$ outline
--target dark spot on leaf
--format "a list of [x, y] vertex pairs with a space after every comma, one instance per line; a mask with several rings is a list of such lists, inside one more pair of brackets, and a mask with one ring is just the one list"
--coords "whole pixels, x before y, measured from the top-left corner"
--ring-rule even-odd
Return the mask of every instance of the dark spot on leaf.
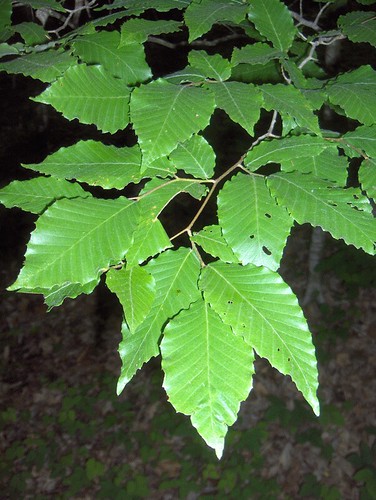
[[178, 288], [176, 291], [177, 294], [180, 294], [181, 292], [180, 288], [179, 290]]
[[263, 246], [262, 248], [263, 252], [267, 255], [271, 255], [271, 252], [267, 247]]
[[253, 239], [255, 236], [254, 235], [250, 235], [250, 239]]
[[290, 357], [286, 359], [288, 360], [286, 361], [290, 362], [291, 361]]
[[226, 302], [229, 304], [233, 304], [233, 301], [229, 300]]
[[277, 348], [277, 351], [280, 352], [280, 348]]
[[265, 213], [265, 216], [270, 219], [271, 217], [272, 216], [268, 213]]

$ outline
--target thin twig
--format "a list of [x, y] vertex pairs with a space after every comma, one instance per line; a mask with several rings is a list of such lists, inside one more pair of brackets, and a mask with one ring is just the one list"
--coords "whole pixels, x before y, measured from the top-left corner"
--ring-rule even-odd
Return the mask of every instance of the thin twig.
[[200, 207], [191, 221], [184, 229], [180, 231], [170, 238], [171, 242], [174, 239], [191, 230], [193, 226], [205, 208], [216, 189], [218, 184], [233, 171], [241, 166], [244, 156], [242, 156], [239, 160], [216, 179], [213, 182], [213, 184], [209, 192]]
[[299, 14], [293, 11], [290, 11], [293, 18], [298, 21], [298, 25], [302, 25], [310, 28], [317, 32], [321, 31], [321, 27], [315, 22], [314, 22], [307, 20]]

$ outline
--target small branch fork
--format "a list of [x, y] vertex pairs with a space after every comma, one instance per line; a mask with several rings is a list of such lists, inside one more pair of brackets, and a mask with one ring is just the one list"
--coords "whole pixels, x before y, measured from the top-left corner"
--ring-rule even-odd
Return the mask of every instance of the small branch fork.
[[[195, 244], [191, 239], [192, 233], [192, 228], [202, 213], [215, 192], [219, 184], [234, 171], [239, 168], [249, 175], [251, 173], [242, 165], [245, 155], [244, 153], [239, 160], [225, 171], [225, 172], [215, 179], [205, 180], [201, 179], [181, 178], [177, 177], [168, 181], [136, 198], [131, 198], [137, 201], [163, 187], [169, 184], [180, 181], [188, 181], [204, 184], [208, 183], [212, 184], [209, 191], [200, 207], [190, 222], [186, 227], [171, 237], [170, 240], [172, 241], [185, 233], [187, 233], [190, 238], [192, 248], [197, 255], [203, 268], [205, 264]], [[273, 131], [277, 121], [278, 113], [274, 110], [268, 131], [264, 134], [258, 137], [252, 144], [249, 149], [250, 150], [266, 138], [279, 138], [280, 136], [274, 134]]]

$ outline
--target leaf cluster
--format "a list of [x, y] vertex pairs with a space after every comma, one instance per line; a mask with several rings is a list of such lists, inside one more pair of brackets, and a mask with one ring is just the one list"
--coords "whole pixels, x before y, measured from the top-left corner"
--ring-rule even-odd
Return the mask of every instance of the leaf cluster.
[[[0, 202], [7, 207], [16, 206], [39, 216], [29, 242], [21, 272], [9, 290], [43, 294], [49, 308], [60, 305], [65, 299], [92, 292], [104, 274], [108, 288], [117, 295], [125, 311], [119, 352], [123, 364], [117, 388], [119, 394], [145, 362], [161, 353], [165, 389], [175, 410], [191, 416], [192, 424], [221, 458], [227, 428], [236, 421], [239, 405], [251, 392], [255, 353], [266, 358], [280, 372], [290, 376], [315, 413], [319, 413], [316, 355], [308, 327], [295, 295], [278, 273], [286, 241], [295, 222], [320, 227], [335, 237], [374, 256], [376, 231], [370, 200], [376, 196], [376, 72], [369, 64], [330, 78], [318, 60], [318, 49], [343, 39], [375, 45], [375, 11], [362, 9], [340, 16], [335, 30], [325, 32], [319, 27], [325, 8], [311, 21], [279, 0], [226, 1], [202, 0], [164, 0], [159, 2], [120, 0], [93, 9], [93, 20], [66, 31], [73, 14], [56, 0], [26, 1], [31, 8], [48, 16], [46, 24], [28, 23], [12, 25], [10, 0], [0, 3], [0, 71], [19, 73], [49, 84], [33, 101], [53, 106], [67, 119], [93, 125], [106, 134], [133, 129], [138, 141], [131, 147], [116, 147], [97, 141], [82, 141], [51, 154], [42, 163], [23, 165], [41, 175], [25, 182], [14, 181], [0, 191]], [[251, 147], [245, 147], [235, 163], [222, 166], [207, 136], [215, 110], [220, 109], [250, 137]], [[160, 44], [171, 50], [190, 50], [185, 68], [156, 78], [144, 52], [148, 44]], [[182, 192], [200, 202], [187, 226], [170, 235], [161, 222], [160, 213]], [[343, 134], [326, 129], [319, 116], [324, 106], [348, 117], [352, 131]], [[216, 223], [200, 228], [198, 220], [215, 198], [217, 205]], [[358, 187], [347, 187], [348, 166], [354, 157], [360, 162]], [[116, 200], [92, 195], [89, 186], [119, 190]], [[65, 19], [60, 29], [48, 29], [48, 20], [53, 15]], [[230, 56], [224, 58], [221, 43], [232, 43]], [[124, 196], [124, 188], [131, 186], [135, 196]], [[184, 234], [188, 245], [177, 243]]]

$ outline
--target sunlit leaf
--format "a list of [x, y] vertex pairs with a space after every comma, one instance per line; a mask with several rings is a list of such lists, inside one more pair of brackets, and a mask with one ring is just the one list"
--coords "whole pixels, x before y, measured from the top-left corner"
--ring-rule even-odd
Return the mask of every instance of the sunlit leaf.
[[123, 308], [126, 321], [131, 333], [143, 322], [149, 312], [156, 294], [154, 278], [143, 268], [136, 266], [129, 269], [125, 267], [119, 270], [111, 269], [106, 276], [106, 283], [110, 290], [116, 294]]
[[56, 152], [50, 155], [42, 162], [38, 164], [28, 164], [23, 166], [30, 169], [62, 179], [75, 179], [79, 181], [88, 183], [89, 185], [100, 186], [106, 189], [116, 188], [121, 189], [130, 183], [137, 183], [141, 180], [142, 176], [140, 172], [141, 156], [140, 150], [138, 146], [127, 148], [120, 148], [104, 145], [99, 141], [81, 141], [69, 147], [60, 149]]
[[152, 275], [155, 281], [156, 295], [151, 310], [144, 320], [131, 335], [125, 324], [123, 324], [122, 332], [123, 338], [119, 346], [119, 352], [122, 363], [122, 367], [116, 393], [120, 394], [128, 382], [142, 365], [152, 357], [159, 354], [159, 342], [163, 328], [167, 321], [173, 317], [183, 309], [187, 309], [190, 304], [198, 300], [201, 296], [197, 286], [200, 266], [198, 260], [191, 249], [182, 248], [176, 251], [168, 250], [149, 262], [145, 267], [146, 271]]
[[222, 456], [227, 428], [235, 422], [241, 401], [246, 399], [252, 387], [253, 363], [254, 359], [252, 350], [243, 339], [234, 335], [230, 326], [226, 325], [212, 308], [201, 299], [192, 305], [188, 310], [184, 310], [169, 322], [165, 329], [164, 336], [161, 346], [162, 356], [162, 367], [165, 373], [164, 387], [171, 403], [177, 411], [191, 416], [192, 423], [209, 446], [215, 449], [218, 459]]
[[43, 43], [49, 41], [49, 36], [47, 31], [40, 25], [33, 22], [24, 22], [13, 26], [15, 32], [20, 34], [26, 44], [30, 46]]
[[317, 177], [337, 183], [341, 186], [345, 187], [348, 175], [347, 169], [349, 165], [346, 156], [340, 156], [337, 147], [328, 147], [318, 154], [314, 154], [314, 148], [310, 149], [310, 154], [307, 156], [301, 156], [298, 154], [294, 157], [284, 159], [281, 163], [282, 167], [281, 166], [282, 171], [289, 172], [297, 170], [302, 173], [312, 173]]
[[258, 31], [269, 40], [272, 42], [273, 46], [279, 50], [286, 52], [290, 47], [297, 32], [296, 28], [294, 25], [292, 17], [286, 5], [279, 0], [251, 0], [249, 8], [249, 18], [254, 24]]
[[250, 264], [246, 266], [217, 262], [207, 266], [203, 269], [200, 285], [204, 292], [205, 298], [226, 324], [230, 325], [236, 334], [241, 337], [254, 348], [259, 355], [268, 359], [271, 364], [282, 373], [290, 375], [297, 387], [311, 406], [317, 415], [319, 411], [319, 405], [316, 394], [318, 384], [315, 351], [307, 324], [294, 294], [278, 274], [263, 267], [257, 267]]
[[277, 59], [283, 56], [283, 52], [270, 46], [270, 45], [266, 43], [259, 42], [254, 44], [249, 45], [239, 48], [235, 48], [232, 55], [231, 62], [232, 65], [237, 65], [241, 63], [256, 64], [264, 65], [274, 59]]
[[229, 61], [218, 54], [210, 55], [206, 52], [201, 50], [202, 51], [193, 50], [188, 54], [188, 59], [190, 66], [195, 68], [202, 72], [207, 78], [209, 78], [220, 81], [226, 80], [230, 77], [231, 73], [231, 66]]
[[327, 92], [330, 100], [333, 104], [338, 105], [343, 109], [348, 117], [355, 119], [366, 125], [372, 125], [376, 123], [376, 72], [369, 66], [363, 66], [351, 72], [341, 74], [327, 85]]
[[183, 170], [187, 173], [197, 178], [209, 179], [213, 175], [215, 164], [215, 154], [212, 148], [202, 136], [197, 135], [193, 135], [189, 140], [181, 144], [171, 153], [170, 157], [177, 170]]
[[[351, 156], [361, 156], [363, 151], [369, 157], [376, 158], [376, 125], [371, 126], [361, 126], [357, 127], [354, 131], [348, 132], [342, 136], [340, 145], [344, 144], [349, 146], [351, 150]], [[348, 153], [348, 150], [345, 151]]]
[[[119, 47], [130, 44], [140, 44], [146, 41], [150, 35], [160, 35], [160, 34], [176, 32], [181, 28], [182, 24], [178, 21], [166, 20], [152, 20], [133, 18], [124, 23], [121, 28], [121, 37]], [[159, 3], [158, 8], [159, 10]]]
[[244, 163], [247, 168], [252, 171], [256, 171], [260, 167], [269, 163], [278, 163], [282, 165], [286, 162], [290, 165], [291, 160], [297, 161], [302, 157], [306, 157], [308, 151], [310, 156], [318, 155], [326, 148], [330, 145], [320, 138], [307, 135], [301, 135], [299, 136], [293, 136], [280, 139], [265, 140], [250, 150], [244, 159]]
[[[262, 265], [274, 270], [278, 270], [286, 242], [294, 221], [283, 207], [277, 206], [266, 185], [264, 177], [246, 175], [240, 173], [225, 184], [218, 196], [218, 218], [225, 239], [241, 263], [245, 264], [252, 263], [256, 265]], [[241, 206], [241, 211], [233, 210], [236, 205]]]
[[223, 82], [211, 86], [215, 96], [216, 106], [224, 110], [232, 120], [242, 126], [250, 135], [254, 135], [254, 126], [259, 119], [260, 115], [260, 109], [263, 103], [262, 96], [258, 89], [252, 85], [239, 82]]
[[317, 117], [314, 114], [310, 103], [298, 89], [291, 85], [276, 84], [278, 85], [265, 84], [259, 87], [263, 94], [264, 102], [266, 110], [276, 110], [282, 114], [286, 114], [295, 120], [298, 125], [306, 128], [318, 134], [320, 134]]
[[118, 263], [124, 256], [132, 242], [134, 230], [138, 221], [138, 209], [137, 204], [124, 198], [119, 198], [115, 200], [107, 200], [91, 198], [77, 198], [72, 200], [68, 199], [58, 200], [40, 216], [27, 247], [25, 263], [16, 281], [9, 289], [14, 290], [22, 288], [51, 288], [69, 283], [76, 283], [85, 284], [98, 279], [102, 271], [110, 265]]
[[220, 259], [225, 262], [238, 262], [237, 258], [230, 247], [227, 242], [224, 238], [220, 226], [217, 225], [205, 226], [201, 231], [200, 231], [192, 236], [190, 239], [202, 247], [204, 251], [211, 255]]
[[65, 51], [51, 49], [41, 52], [27, 54], [17, 58], [4, 62], [0, 62], [0, 71], [2, 70], [10, 74], [21, 74], [46, 82], [51, 82], [64, 73], [68, 68], [77, 64], [77, 59], [71, 56], [69, 52]]
[[60, 180], [48, 177], [38, 177], [33, 179], [24, 181], [13, 181], [5, 187], [0, 190], [0, 202], [8, 208], [14, 207], [18, 207], [25, 211], [31, 212], [37, 214], [42, 212], [52, 203], [56, 200], [64, 198], [75, 198], [79, 197], [84, 198], [92, 197], [90, 193], [84, 190], [77, 184], [70, 183], [64, 180]]
[[111, 76], [122, 78], [123, 84], [131, 86], [145, 81], [152, 76], [150, 68], [146, 62], [142, 44], [136, 43], [119, 47], [120, 39], [120, 34], [116, 31], [103, 31], [77, 38], [73, 45], [75, 52], [79, 55], [81, 60], [88, 64], [101, 64]]
[[143, 164], [146, 168], [151, 161], [168, 154], [177, 146], [179, 142], [183, 142], [207, 126], [214, 108], [214, 99], [211, 93], [204, 89], [182, 86], [172, 85], [163, 80], [158, 80], [135, 89], [132, 93], [131, 104], [131, 118], [140, 143], [143, 156]]
[[229, 21], [237, 23], [244, 19], [247, 11], [247, 5], [240, 0], [230, 0], [226, 2], [214, 0], [200, 0], [202, 1], [193, 0], [186, 10], [184, 16], [185, 22], [189, 30], [189, 42], [190, 42], [200, 37], [211, 29], [213, 25], [219, 22]]
[[87, 66], [82, 64], [70, 68], [64, 72], [64, 76], [54, 83], [37, 97], [33, 100], [51, 105], [70, 120], [78, 118], [81, 123], [95, 124], [101, 131], [113, 133], [120, 129], [124, 129], [129, 122], [129, 103], [130, 91], [121, 80], [114, 78], [101, 67], [97, 66]]
[[376, 20], [375, 11], [366, 12], [360, 11], [355, 11], [339, 17], [338, 24], [344, 34], [353, 42], [363, 42], [368, 43], [376, 47]]
[[367, 194], [368, 197], [374, 200], [376, 199], [376, 159], [372, 158], [367, 159], [369, 160], [364, 160], [361, 165], [359, 171], [359, 180], [361, 184], [362, 188]]
[[268, 185], [280, 204], [286, 207], [293, 217], [301, 224], [308, 222], [314, 226], [319, 226], [330, 233], [334, 238], [342, 239], [348, 244], [352, 244], [358, 248], [363, 248], [366, 253], [375, 254], [376, 230], [375, 221], [370, 211], [371, 207], [368, 200], [362, 195], [359, 189], [353, 188], [343, 189], [327, 181], [322, 180], [311, 175], [294, 172], [275, 174], [268, 178]]

